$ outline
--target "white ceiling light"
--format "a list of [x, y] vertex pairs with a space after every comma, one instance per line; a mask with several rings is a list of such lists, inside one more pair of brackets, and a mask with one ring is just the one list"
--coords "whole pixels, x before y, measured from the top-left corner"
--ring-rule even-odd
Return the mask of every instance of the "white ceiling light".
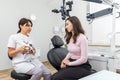
[[31, 14], [30, 17], [31, 20], [35, 21], [36, 19], [36, 18], [35, 14]]

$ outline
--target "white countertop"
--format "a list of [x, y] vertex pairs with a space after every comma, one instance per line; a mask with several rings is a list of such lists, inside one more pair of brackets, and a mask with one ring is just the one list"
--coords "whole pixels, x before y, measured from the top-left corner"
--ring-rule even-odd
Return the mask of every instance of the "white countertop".
[[120, 74], [110, 71], [105, 70], [101, 70], [103, 71], [100, 71], [85, 77], [78, 80], [120, 80]]

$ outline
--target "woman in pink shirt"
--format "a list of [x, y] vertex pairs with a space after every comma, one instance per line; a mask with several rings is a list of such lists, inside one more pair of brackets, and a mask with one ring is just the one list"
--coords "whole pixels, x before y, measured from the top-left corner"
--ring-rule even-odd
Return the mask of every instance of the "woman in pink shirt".
[[84, 35], [85, 33], [78, 18], [76, 16], [72, 16], [72, 17], [67, 18], [65, 22], [65, 29], [66, 33], [65, 37], [67, 45], [68, 51], [68, 53], [64, 60], [61, 63], [61, 69], [56, 73], [51, 76], [51, 80], [77, 80], [90, 74], [91, 66], [88, 62], [88, 56], [87, 52], [88, 42], [86, 36]]

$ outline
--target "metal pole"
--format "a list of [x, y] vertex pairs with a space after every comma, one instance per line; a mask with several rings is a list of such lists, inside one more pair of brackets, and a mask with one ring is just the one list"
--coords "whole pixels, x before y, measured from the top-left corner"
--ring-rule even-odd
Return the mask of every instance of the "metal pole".
[[[116, 30], [115, 29], [116, 29], [116, 23], [115, 23], [116, 22], [116, 17], [115, 14], [116, 14], [116, 9], [114, 5], [111, 6], [113, 7], [113, 14], [112, 14], [112, 38], [111, 38], [111, 46], [110, 47], [111, 47], [111, 54], [110, 55], [111, 55], [112, 59], [111, 60], [113, 64], [111, 65], [111, 68], [113, 72], [116, 72], [116, 68], [115, 68], [115, 62], [114, 62], [115, 60], [114, 56], [116, 55], [114, 54], [115, 53], [115, 34], [116, 34]], [[110, 59], [109, 59], [110, 60]], [[113, 66], [112, 66], [113, 65]]]
[[115, 32], [116, 26], [115, 20], [116, 18], [115, 16], [116, 10], [114, 6], [113, 4], [112, 8], [113, 6], [113, 10], [112, 21], [112, 32], [111, 45], [111, 54], [113, 57], [115, 50], [115, 34], [116, 30]]

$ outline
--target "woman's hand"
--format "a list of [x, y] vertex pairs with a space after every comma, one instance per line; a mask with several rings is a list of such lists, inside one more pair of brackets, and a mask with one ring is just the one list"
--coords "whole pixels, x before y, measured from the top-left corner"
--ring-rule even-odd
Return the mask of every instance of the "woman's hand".
[[61, 68], [66, 68], [67, 64], [68, 66], [70, 61], [68, 59], [64, 59], [61, 64]]
[[36, 52], [35, 48], [33, 48], [29, 50], [29, 53], [35, 54]]
[[64, 64], [69, 65], [69, 61], [70, 62], [68, 59], [64, 59], [63, 62]]
[[65, 64], [62, 62], [60, 66], [62, 68], [66, 68], [66, 64]]
[[30, 53], [30, 47], [28, 46], [24, 46], [26, 45], [22, 46], [16, 49], [18, 52], [26, 53]]
[[35, 48], [30, 49], [30, 48], [31, 47], [27, 46], [24, 45], [16, 49], [14, 48], [8, 48], [8, 53], [10, 57], [14, 57], [15, 56], [20, 52], [25, 54], [29, 54], [30, 53], [35, 54], [36, 52]]
[[12, 57], [16, 56], [19, 52], [24, 53], [26, 52], [25, 47], [27, 46], [22, 46], [16, 49], [14, 48], [12, 48], [9, 47], [8, 49], [8, 53], [10, 57]]

